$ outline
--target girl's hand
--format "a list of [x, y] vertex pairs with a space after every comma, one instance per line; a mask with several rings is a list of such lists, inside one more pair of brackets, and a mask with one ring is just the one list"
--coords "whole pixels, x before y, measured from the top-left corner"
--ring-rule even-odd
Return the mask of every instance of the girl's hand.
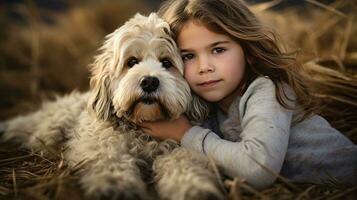
[[157, 138], [162, 139], [172, 139], [178, 142], [180, 142], [181, 139], [187, 130], [189, 130], [192, 126], [188, 120], [183, 114], [182, 116], [177, 119], [173, 120], [166, 121], [148, 122], [144, 122], [140, 125], [143, 131], [148, 134]]

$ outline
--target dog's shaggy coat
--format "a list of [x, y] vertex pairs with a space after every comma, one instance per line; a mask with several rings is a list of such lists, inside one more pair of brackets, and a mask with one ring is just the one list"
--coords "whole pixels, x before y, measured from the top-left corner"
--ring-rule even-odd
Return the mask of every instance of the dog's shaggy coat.
[[90, 91], [82, 94], [74, 93], [51, 102], [45, 103], [39, 111], [7, 121], [3, 139], [19, 141], [24, 147], [39, 151], [44, 150], [44, 146], [51, 147], [65, 146], [64, 157], [70, 167], [74, 167], [81, 163], [81, 167], [79, 171], [81, 177], [80, 182], [86, 195], [90, 198], [119, 199], [144, 199], [148, 197], [147, 182], [154, 184], [159, 197], [163, 199], [221, 199], [222, 195], [218, 187], [218, 180], [209, 161], [204, 155], [186, 150], [171, 140], [159, 141], [145, 134], [137, 128], [136, 123], [144, 121], [152, 121], [164, 119], [173, 119], [190, 109], [194, 116], [198, 108], [192, 99], [189, 87], [183, 77], [183, 65], [177, 47], [170, 35], [169, 25], [153, 13], [148, 18], [138, 14], [109, 35], [92, 65], [92, 76], [90, 82]]

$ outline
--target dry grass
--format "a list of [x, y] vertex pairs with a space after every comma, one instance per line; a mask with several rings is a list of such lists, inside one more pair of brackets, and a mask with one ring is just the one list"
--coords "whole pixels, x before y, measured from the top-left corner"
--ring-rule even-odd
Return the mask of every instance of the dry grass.
[[[307, 6], [304, 11], [299, 10], [292, 8], [277, 12], [266, 10], [275, 4], [267, 3], [253, 7], [257, 12], [263, 21], [269, 26], [273, 27], [280, 34], [281, 38], [288, 46], [290, 50], [299, 50], [299, 58], [304, 65], [306, 72], [306, 76], [312, 80], [311, 87], [317, 100], [320, 101], [320, 114], [329, 120], [332, 125], [341, 131], [356, 143], [357, 141], [357, 73], [357, 26], [355, 13], [357, 9], [357, 5], [347, 1], [337, 1], [330, 5], [322, 5], [316, 1], [310, 0], [306, 0]], [[274, 1], [279, 3], [279, 0]]]
[[[135, 1], [131, 4], [119, 1], [84, 5], [77, 4], [72, 6], [66, 13], [60, 15], [41, 10], [29, 2], [9, 8], [0, 7], [0, 25], [2, 29], [0, 33], [0, 92], [1, 96], [0, 105], [0, 120], [36, 109], [40, 99], [52, 97], [54, 93], [64, 94], [74, 89], [85, 91], [88, 87], [88, 72], [86, 67], [91, 60], [106, 34], [112, 31], [137, 11], [148, 13], [145, 4]], [[356, 88], [357, 82], [356, 68], [357, 64], [357, 51], [356, 22], [354, 14], [357, 10], [352, 1], [337, 1], [333, 4], [326, 6], [312, 0], [307, 0], [308, 7], [303, 14], [294, 8], [276, 12], [271, 11], [271, 7], [281, 2], [277, 0], [272, 3], [260, 4], [253, 8], [269, 26], [274, 26], [291, 49], [301, 48], [299, 57], [305, 64], [306, 73], [313, 81], [311, 85], [315, 95], [321, 102], [320, 114], [327, 118], [336, 128], [340, 130], [356, 143], [357, 139], [357, 92]], [[53, 153], [51, 158], [25, 150], [16, 148], [8, 144], [2, 144], [0, 151], [0, 199], [83, 199], [74, 171], [69, 171], [63, 161], [61, 152]], [[262, 191], [256, 191], [239, 178], [224, 181], [224, 187], [228, 190], [228, 199], [343, 199], [348, 198], [352, 199], [357, 197], [357, 187], [347, 188], [334, 185], [321, 186], [317, 185], [295, 185], [279, 176], [279, 181], [270, 188]], [[25, 19], [21, 22], [11, 21], [4, 15], [10, 10], [16, 11]], [[46, 23], [42, 20], [44, 16], [52, 23]]]

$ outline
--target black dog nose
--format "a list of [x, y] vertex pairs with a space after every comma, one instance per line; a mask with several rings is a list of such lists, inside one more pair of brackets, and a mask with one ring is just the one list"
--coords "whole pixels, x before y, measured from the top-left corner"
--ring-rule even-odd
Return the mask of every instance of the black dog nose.
[[148, 93], [154, 92], [159, 86], [160, 82], [158, 78], [151, 76], [147, 76], [143, 78], [140, 84], [140, 85], [143, 90], [144, 91]]

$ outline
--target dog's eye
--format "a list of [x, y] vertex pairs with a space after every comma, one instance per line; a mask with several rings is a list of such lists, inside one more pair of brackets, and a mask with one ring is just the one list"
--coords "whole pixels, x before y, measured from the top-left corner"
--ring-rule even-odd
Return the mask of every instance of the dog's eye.
[[138, 59], [134, 57], [130, 57], [127, 61], [127, 66], [130, 67], [130, 68], [139, 63]]
[[163, 58], [162, 60], [161, 58], [161, 62], [164, 68], [168, 69], [168, 68], [172, 67], [172, 65], [171, 61], [167, 58]]

